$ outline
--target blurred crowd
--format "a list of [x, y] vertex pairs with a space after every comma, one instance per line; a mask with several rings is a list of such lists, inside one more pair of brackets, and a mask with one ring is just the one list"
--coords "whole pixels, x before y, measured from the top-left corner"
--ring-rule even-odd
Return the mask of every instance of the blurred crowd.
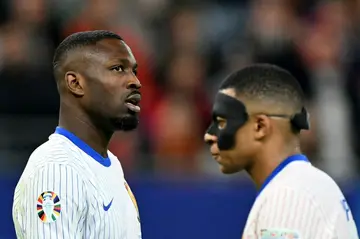
[[127, 133], [117, 132], [111, 143], [111, 149], [120, 159], [126, 172], [143, 175], [150, 174], [189, 176], [220, 175], [216, 165], [211, 159], [202, 140], [204, 133], [211, 119], [211, 103], [219, 82], [230, 72], [252, 62], [264, 62], [276, 64], [292, 72], [300, 82], [308, 98], [308, 107], [311, 114], [312, 131], [303, 134], [303, 150], [309, 155], [313, 162], [339, 180], [346, 180], [356, 175], [359, 168], [360, 144], [360, 85], [360, 2], [355, 0], [332, 1], [285, 0], [111, 0], [2, 0], [0, 6], [0, 171], [22, 170], [31, 151], [45, 140], [56, 127], [58, 110], [58, 95], [52, 73], [52, 55], [57, 45], [69, 34], [79, 31], [101, 29], [111, 30], [121, 35], [132, 49], [139, 65], [138, 76], [143, 86], [141, 126], [136, 132]]

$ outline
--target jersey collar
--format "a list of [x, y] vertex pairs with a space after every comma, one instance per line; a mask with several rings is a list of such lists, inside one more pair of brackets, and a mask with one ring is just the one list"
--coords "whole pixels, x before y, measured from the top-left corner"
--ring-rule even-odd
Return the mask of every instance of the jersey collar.
[[109, 157], [103, 157], [97, 152], [83, 141], [75, 135], [69, 131], [65, 129], [60, 127], [56, 127], [55, 134], [58, 134], [63, 136], [67, 138], [68, 139], [79, 148], [84, 152], [94, 159], [94, 160], [98, 162], [105, 167], [107, 167], [111, 166], [111, 161]]
[[308, 158], [305, 155], [301, 154], [295, 154], [297, 155], [293, 155], [287, 158], [278, 165], [275, 169], [267, 178], [261, 187], [257, 195], [258, 197], [260, 194], [266, 187], [271, 181], [274, 178], [288, 165], [293, 162], [298, 161], [300, 161], [309, 162]]

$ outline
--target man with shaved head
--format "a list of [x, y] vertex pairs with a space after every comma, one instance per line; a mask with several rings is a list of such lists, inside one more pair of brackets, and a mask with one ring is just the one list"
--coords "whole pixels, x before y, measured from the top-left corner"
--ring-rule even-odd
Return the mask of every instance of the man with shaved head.
[[60, 107], [59, 124], [54, 133], [50, 135], [49, 140], [37, 148], [30, 157], [26, 167], [15, 189], [13, 208], [13, 216], [17, 237], [29, 239], [34, 238], [105, 238], [110, 239], [141, 238], [140, 220], [136, 201], [125, 179], [120, 162], [108, 149], [109, 142], [115, 130], [130, 131], [137, 127], [141, 96], [140, 91], [141, 85], [136, 76], [137, 63], [130, 49], [120, 36], [108, 31], [97, 30], [97, 31], [80, 32], [69, 36], [59, 45], [55, 53], [53, 64], [55, 78], [60, 96]]

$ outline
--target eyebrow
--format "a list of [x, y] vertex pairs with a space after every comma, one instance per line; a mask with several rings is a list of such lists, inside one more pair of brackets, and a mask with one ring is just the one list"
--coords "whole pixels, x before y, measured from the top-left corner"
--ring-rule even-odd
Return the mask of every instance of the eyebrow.
[[[125, 65], [128, 66], [130, 65], [130, 61], [128, 59], [124, 58], [117, 59], [118, 62], [120, 62]], [[136, 61], [135, 63], [132, 67], [133, 69], [137, 69], [138, 67], [138, 65]]]
[[213, 115], [213, 120], [220, 121], [227, 121], [227, 119], [223, 117], [217, 115]]

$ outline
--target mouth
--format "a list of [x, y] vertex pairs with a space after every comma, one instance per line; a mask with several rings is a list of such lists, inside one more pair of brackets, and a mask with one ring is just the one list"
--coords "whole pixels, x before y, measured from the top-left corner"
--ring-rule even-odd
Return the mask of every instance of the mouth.
[[221, 160], [219, 159], [221, 159], [219, 154], [212, 154], [213, 159], [218, 162]]
[[141, 100], [141, 95], [138, 93], [134, 93], [127, 97], [125, 101], [125, 104], [130, 111], [137, 113], [139, 113], [141, 109], [139, 105]]

